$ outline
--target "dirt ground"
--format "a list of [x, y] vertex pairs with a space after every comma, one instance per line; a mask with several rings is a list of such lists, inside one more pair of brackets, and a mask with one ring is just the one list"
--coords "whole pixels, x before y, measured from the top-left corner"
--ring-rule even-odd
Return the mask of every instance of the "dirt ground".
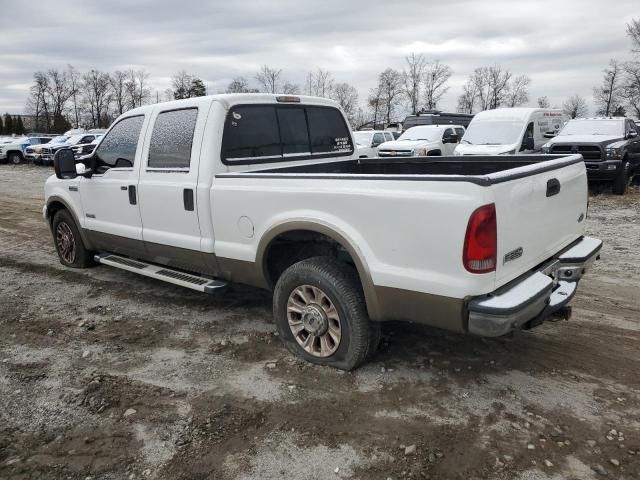
[[270, 294], [235, 285], [214, 298], [104, 266], [80, 271], [61, 267], [41, 215], [44, 182], [51, 169], [2, 165], [0, 173], [0, 478], [23, 479], [347, 479], [543, 479], [640, 478], [640, 189], [620, 198], [606, 193], [591, 195], [588, 233], [605, 240], [601, 262], [582, 280], [570, 322], [549, 323], [506, 339], [486, 340], [404, 323], [387, 323], [382, 347], [372, 362], [352, 374], [309, 365], [290, 356], [281, 345], [271, 322]]

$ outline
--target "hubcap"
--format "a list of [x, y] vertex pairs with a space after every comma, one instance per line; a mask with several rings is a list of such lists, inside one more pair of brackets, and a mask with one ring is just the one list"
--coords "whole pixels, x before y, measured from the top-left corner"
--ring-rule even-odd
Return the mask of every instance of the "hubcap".
[[68, 263], [74, 263], [76, 252], [76, 246], [74, 237], [69, 225], [65, 222], [60, 222], [57, 227], [56, 232], [56, 243], [61, 257]]
[[340, 344], [341, 336], [341, 323], [337, 310], [327, 295], [319, 288], [308, 285], [302, 285], [292, 290], [287, 303], [287, 318], [290, 329], [298, 344], [308, 353], [317, 357], [327, 357], [335, 353]]

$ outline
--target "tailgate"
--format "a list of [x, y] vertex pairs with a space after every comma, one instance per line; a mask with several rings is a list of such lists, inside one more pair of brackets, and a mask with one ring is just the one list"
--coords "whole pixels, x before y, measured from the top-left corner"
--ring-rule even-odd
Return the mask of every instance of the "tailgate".
[[544, 261], [584, 234], [588, 194], [585, 165], [580, 156], [573, 156], [549, 161], [505, 171], [491, 176], [496, 207], [498, 248], [497, 252], [496, 285], [498, 287], [519, 276]]

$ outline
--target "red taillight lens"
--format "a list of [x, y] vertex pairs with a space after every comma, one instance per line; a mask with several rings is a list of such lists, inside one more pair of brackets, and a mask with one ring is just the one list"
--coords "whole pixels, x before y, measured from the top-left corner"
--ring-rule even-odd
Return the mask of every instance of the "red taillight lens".
[[472, 273], [486, 273], [495, 271], [496, 267], [497, 247], [497, 232], [495, 204], [489, 204], [481, 207], [474, 211], [471, 216], [468, 223], [464, 244], [463, 255], [463, 263], [465, 268]]

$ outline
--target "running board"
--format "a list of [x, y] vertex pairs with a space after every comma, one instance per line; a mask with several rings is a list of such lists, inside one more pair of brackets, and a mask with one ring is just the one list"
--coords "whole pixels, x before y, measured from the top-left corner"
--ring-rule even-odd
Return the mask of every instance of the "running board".
[[227, 283], [223, 281], [204, 277], [179, 271], [113, 254], [103, 253], [93, 256], [96, 262], [152, 278], [209, 294], [213, 294], [215, 290], [225, 287]]

